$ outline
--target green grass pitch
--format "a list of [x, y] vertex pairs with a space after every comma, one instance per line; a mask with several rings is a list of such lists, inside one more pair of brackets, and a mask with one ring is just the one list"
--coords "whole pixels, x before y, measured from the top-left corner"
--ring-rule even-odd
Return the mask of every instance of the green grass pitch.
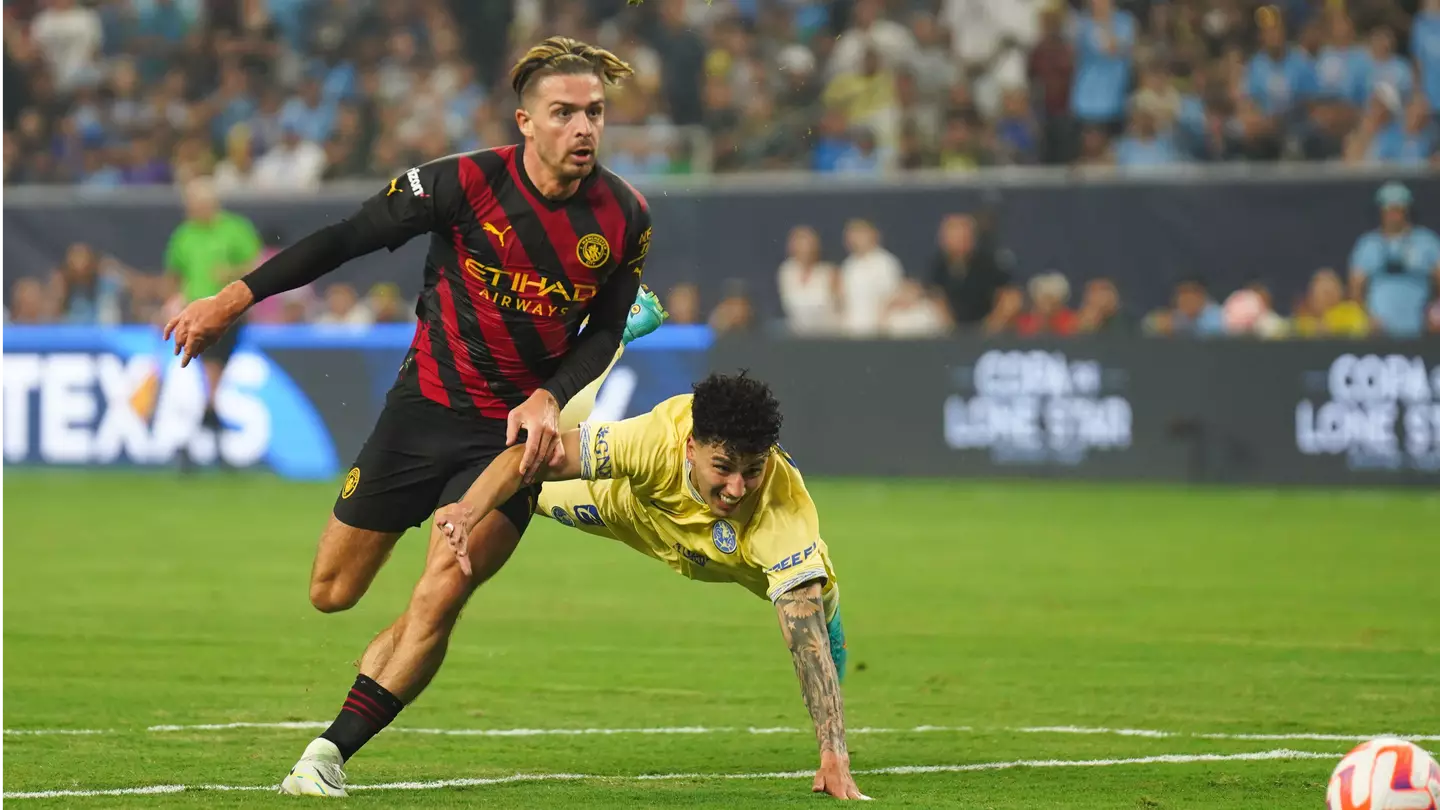
[[[853, 766], [858, 771], [1044, 760], [1060, 766], [859, 775], [860, 788], [886, 806], [993, 808], [1320, 808], [1329, 771], [1353, 742], [1316, 735], [1440, 734], [1440, 495], [1423, 493], [1252, 491], [1141, 486], [815, 481], [812, 486], [841, 580], [852, 667], [845, 693]], [[152, 731], [151, 726], [329, 721], [353, 678], [352, 664], [367, 641], [402, 609], [421, 562], [423, 537], [408, 536], [359, 607], [344, 614], [318, 615], [305, 598], [311, 556], [336, 488], [263, 478], [11, 471], [4, 478], [4, 792], [15, 807], [293, 806], [298, 801], [260, 791], [17, 799], [12, 793], [180, 785], [274, 786], [317, 730], [273, 727]], [[350, 782], [363, 785], [556, 774], [587, 777], [357, 792], [348, 802], [370, 807], [818, 807], [806, 777], [723, 778], [814, 769], [818, 756], [771, 606], [734, 586], [690, 582], [624, 547], [538, 520], [508, 567], [471, 601], [434, 686], [349, 765]], [[469, 735], [416, 733], [422, 729], [671, 729], [671, 733]], [[1064, 763], [1164, 756], [1219, 755], [1212, 760], [1065, 767]], [[1239, 759], [1233, 755], [1290, 750], [1316, 758]], [[1146, 729], [1170, 736], [1078, 732], [1082, 729]], [[90, 735], [18, 734], [53, 729], [105, 731]]]

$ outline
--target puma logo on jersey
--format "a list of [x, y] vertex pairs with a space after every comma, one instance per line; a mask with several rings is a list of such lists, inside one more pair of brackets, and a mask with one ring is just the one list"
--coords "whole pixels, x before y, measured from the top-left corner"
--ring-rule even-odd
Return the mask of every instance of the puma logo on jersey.
[[482, 227], [484, 231], [495, 235], [501, 247], [504, 247], [505, 235], [509, 233], [513, 228], [513, 226], [508, 226], [502, 231], [490, 222], [485, 222]]

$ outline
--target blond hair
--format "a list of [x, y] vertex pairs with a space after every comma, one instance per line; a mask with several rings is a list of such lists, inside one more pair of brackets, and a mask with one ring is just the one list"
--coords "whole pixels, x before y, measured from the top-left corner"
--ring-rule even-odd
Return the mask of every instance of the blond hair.
[[546, 39], [529, 49], [513, 67], [510, 74], [513, 88], [517, 95], [523, 97], [526, 90], [534, 81], [549, 75], [590, 73], [596, 75], [609, 87], [634, 74], [632, 67], [609, 51], [569, 37], [555, 36]]

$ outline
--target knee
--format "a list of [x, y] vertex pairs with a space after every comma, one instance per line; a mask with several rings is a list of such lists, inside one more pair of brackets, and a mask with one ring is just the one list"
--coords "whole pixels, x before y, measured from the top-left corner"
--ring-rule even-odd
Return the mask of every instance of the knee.
[[323, 613], [333, 613], [348, 610], [357, 604], [361, 595], [356, 588], [347, 588], [339, 581], [332, 579], [318, 579], [311, 582], [309, 592], [310, 602], [315, 609]]

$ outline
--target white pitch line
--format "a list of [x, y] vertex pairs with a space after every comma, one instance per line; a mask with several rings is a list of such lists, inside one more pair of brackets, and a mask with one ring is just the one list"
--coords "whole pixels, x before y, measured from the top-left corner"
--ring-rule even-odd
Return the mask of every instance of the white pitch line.
[[[1338, 760], [1342, 754], [1277, 749], [1272, 751], [1232, 754], [1161, 755], [1143, 757], [1083, 760], [1021, 760], [950, 765], [900, 766], [857, 770], [852, 773], [858, 776], [905, 775], [967, 772], [1027, 768], [1103, 767], [1112, 766], [1272, 760]], [[388, 790], [404, 790], [408, 791], [483, 786], [522, 782], [573, 781], [627, 782], [691, 780], [771, 780], [812, 778], [813, 770], [751, 773], [679, 773], [628, 775], [603, 775], [564, 773], [542, 774], [520, 774], [491, 778], [463, 778], [419, 782], [413, 781], [349, 786], [351, 791]], [[189, 791], [251, 791], [274, 790], [272, 786], [198, 785], [159, 785], [145, 787], [102, 790], [58, 790], [3, 793], [0, 797], [6, 800], [23, 799], [104, 797], [170, 794]]]
[[[1185, 738], [1215, 740], [1270, 741], [1360, 742], [1383, 736], [1395, 736], [1414, 742], [1440, 742], [1440, 734], [1341, 734], [1310, 732], [1280, 733], [1232, 733], [1184, 732], [1142, 729], [1074, 726], [999, 727], [991, 728], [964, 726], [920, 725], [894, 728], [862, 727], [848, 730], [850, 734], [996, 733], [1102, 735], [1163, 739]], [[482, 737], [750, 734], [755, 735], [792, 734], [811, 734], [814, 730], [795, 727], [730, 727], [681, 726], [673, 727], [600, 728], [529, 728], [483, 729], [389, 727], [385, 733], [414, 734], [437, 736]], [[144, 729], [149, 733], [204, 732], [241, 729], [281, 730], [311, 730], [328, 728], [329, 723], [320, 721], [283, 721], [279, 722], [238, 722], [218, 724], [156, 725]], [[121, 733], [113, 729], [4, 729], [5, 736], [90, 735]]]
[[[1150, 738], [1190, 738], [1219, 740], [1360, 742], [1383, 736], [1396, 736], [1413, 742], [1440, 741], [1440, 735], [1408, 735], [1398, 734], [1342, 735], [1326, 733], [1221, 733], [1181, 732], [1139, 729], [1071, 726], [1007, 727], [988, 729], [968, 726], [920, 725], [912, 727], [862, 727], [847, 730], [848, 734], [969, 733], [998, 733], [1107, 735]], [[811, 734], [814, 730], [797, 727], [728, 727], [681, 726], [677, 727], [610, 728], [543, 728], [465, 729], [390, 727], [386, 732], [440, 736], [487, 737], [654, 735], [696, 735], [741, 733], [755, 735], [791, 734]], [[268, 729], [325, 729], [330, 724], [323, 722], [252, 723], [239, 722], [226, 724], [174, 725], [153, 726], [145, 729], [150, 732], [204, 731], [243, 728]]]
[[83, 736], [108, 734], [117, 733], [112, 729], [5, 729], [3, 733], [7, 736]]

